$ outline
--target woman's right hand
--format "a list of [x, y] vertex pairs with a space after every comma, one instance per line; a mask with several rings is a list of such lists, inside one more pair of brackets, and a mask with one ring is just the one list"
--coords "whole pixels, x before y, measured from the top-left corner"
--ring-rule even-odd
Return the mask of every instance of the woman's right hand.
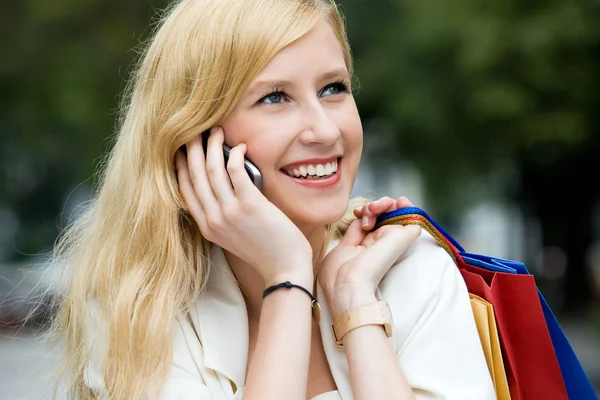
[[289, 218], [265, 197], [251, 181], [244, 167], [244, 159], [247, 148], [243, 143], [236, 146], [231, 150], [226, 169], [222, 149], [224, 134], [222, 127], [214, 127], [209, 135], [207, 155], [205, 160], [201, 134], [186, 144], [187, 156], [180, 150], [176, 153], [175, 162], [180, 192], [203, 237], [252, 265], [264, 279], [266, 286], [289, 280], [293, 282], [313, 281], [312, 258], [312, 249], [307, 239]]

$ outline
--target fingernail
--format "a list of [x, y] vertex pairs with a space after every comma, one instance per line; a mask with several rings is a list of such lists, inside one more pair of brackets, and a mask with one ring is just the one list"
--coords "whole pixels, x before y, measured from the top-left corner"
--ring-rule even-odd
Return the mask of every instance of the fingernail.
[[369, 222], [369, 219], [367, 215], [366, 215], [362, 217], [362, 225], [363, 227], [368, 226]]

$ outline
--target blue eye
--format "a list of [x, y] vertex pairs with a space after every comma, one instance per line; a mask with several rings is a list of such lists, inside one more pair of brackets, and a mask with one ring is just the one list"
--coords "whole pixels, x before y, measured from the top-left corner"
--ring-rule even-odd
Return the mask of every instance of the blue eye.
[[342, 93], [347, 93], [349, 90], [349, 85], [344, 82], [339, 81], [341, 82], [336, 82], [328, 85], [321, 91], [321, 95], [327, 96], [330, 95], [334, 95]]
[[274, 91], [265, 96], [259, 100], [259, 103], [272, 104], [280, 104], [284, 102], [285, 100], [285, 92], [281, 90], [274, 90]]
[[[282, 104], [289, 100], [287, 93], [281, 88], [278, 88], [273, 90], [269, 93], [265, 95], [259, 100], [258, 100], [257, 104], [267, 104], [271, 105]], [[347, 93], [351, 90], [349, 84], [344, 81], [339, 81], [327, 85], [320, 91], [319, 96], [323, 96], [338, 95], [343, 93]]]

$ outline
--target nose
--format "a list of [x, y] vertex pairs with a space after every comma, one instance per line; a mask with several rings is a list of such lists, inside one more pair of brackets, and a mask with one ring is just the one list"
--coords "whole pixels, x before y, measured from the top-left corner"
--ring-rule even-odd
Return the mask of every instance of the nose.
[[302, 117], [305, 122], [305, 126], [300, 136], [300, 140], [305, 144], [310, 145], [322, 145], [329, 146], [335, 144], [342, 134], [338, 126], [331, 117], [330, 112], [318, 101], [316, 101], [312, 104], [308, 105], [304, 108]]

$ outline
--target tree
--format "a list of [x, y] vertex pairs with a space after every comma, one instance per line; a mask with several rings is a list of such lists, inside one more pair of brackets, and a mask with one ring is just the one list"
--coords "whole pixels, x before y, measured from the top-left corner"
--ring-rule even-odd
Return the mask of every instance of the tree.
[[[65, 0], [58, 6], [50, 2], [36, 1], [6, 3], [0, 16], [0, 25], [4, 29], [1, 53], [4, 57], [0, 67], [0, 135], [2, 139], [0, 150], [0, 211], [8, 209], [15, 215], [19, 228], [14, 238], [5, 243], [0, 243], [0, 260], [13, 261], [50, 249], [57, 232], [57, 225], [63, 225], [68, 216], [57, 216], [63, 209], [67, 198], [74, 188], [82, 184], [90, 189], [97, 164], [110, 145], [109, 139], [114, 132], [118, 97], [136, 54], [133, 50], [151, 31], [148, 25], [157, 10], [146, 2], [126, 2], [111, 0], [92, 0], [84, 2]], [[154, 7], [165, 7], [167, 0], [153, 0]]]
[[[594, 185], [596, 156], [599, 152], [597, 107], [599, 103], [600, 27], [597, 23], [600, 9], [598, 4], [590, 2], [546, 1], [537, 2], [460, 0], [451, 2], [428, 0], [385, 1], [371, 2], [357, 0], [344, 3], [361, 87], [357, 97], [363, 119], [387, 117], [395, 134], [391, 140], [373, 132], [365, 138], [385, 143], [378, 150], [389, 159], [409, 159], [421, 169], [437, 213], [448, 219], [456, 207], [468, 207], [474, 197], [501, 196], [518, 201], [526, 213], [539, 217], [544, 233], [544, 244], [561, 246], [569, 256], [566, 289], [569, 309], [577, 308], [591, 299], [583, 254], [591, 239], [591, 213], [599, 197], [600, 185]], [[502, 184], [495, 186], [486, 181], [493, 172]], [[576, 216], [564, 211], [566, 204], [576, 205]]]

